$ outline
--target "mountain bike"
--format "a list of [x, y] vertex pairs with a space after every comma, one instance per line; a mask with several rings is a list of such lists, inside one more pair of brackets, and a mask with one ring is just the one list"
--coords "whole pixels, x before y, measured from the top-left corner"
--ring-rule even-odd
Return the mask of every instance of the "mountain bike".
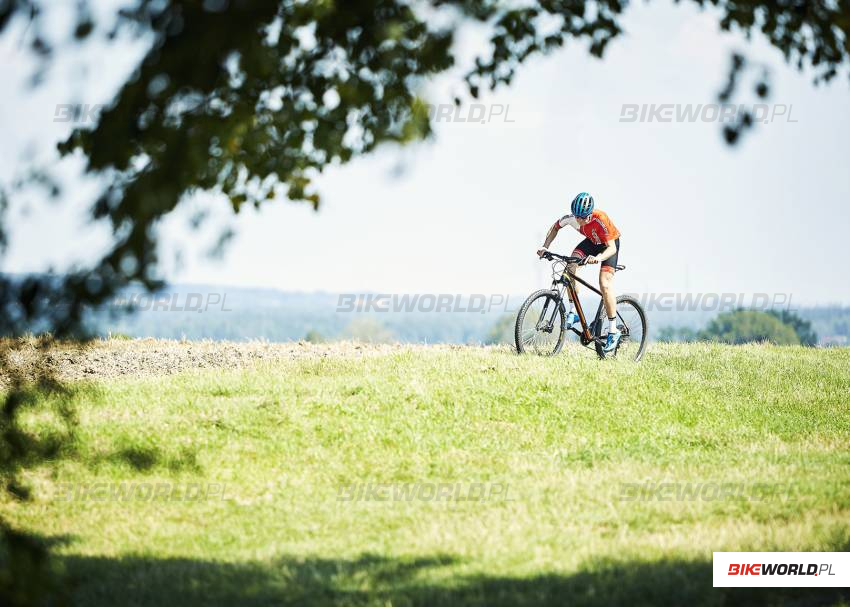
[[[550, 289], [542, 289], [531, 294], [520, 308], [515, 325], [515, 340], [518, 353], [530, 352], [538, 355], [551, 356], [558, 354], [562, 349], [568, 330], [577, 334], [582, 346], [594, 348], [600, 358], [622, 358], [639, 361], [643, 355], [646, 347], [647, 322], [644, 310], [636, 299], [627, 295], [617, 297], [617, 325], [623, 334], [614, 352], [606, 354], [604, 350], [607, 336], [602, 335], [603, 320], [605, 319], [604, 306], [601, 300], [594, 320], [589, 325], [572, 281], [577, 281], [602, 297], [602, 292], [568, 270], [570, 264], [585, 265], [586, 258], [564, 256], [547, 252], [542, 256], [553, 263], [553, 281]], [[581, 325], [581, 331], [574, 326], [566, 327], [567, 312], [564, 302], [565, 291], [573, 303]], [[617, 265], [615, 271], [625, 270], [625, 266]]]

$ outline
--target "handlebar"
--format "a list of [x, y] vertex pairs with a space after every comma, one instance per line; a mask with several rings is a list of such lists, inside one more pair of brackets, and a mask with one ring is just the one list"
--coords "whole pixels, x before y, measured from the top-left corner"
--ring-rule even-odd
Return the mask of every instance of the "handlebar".
[[[580, 266], [586, 265], [587, 257], [579, 257], [565, 256], [547, 251], [542, 256], [542, 258], [552, 261], [554, 258], [565, 262], [572, 265], [574, 263]], [[614, 268], [619, 271], [625, 269], [625, 265], [618, 265]]]
[[556, 259], [563, 261], [569, 264], [574, 263], [578, 265], [586, 265], [586, 258], [578, 257], [565, 256], [554, 253], [547, 251], [541, 257], [550, 261]]

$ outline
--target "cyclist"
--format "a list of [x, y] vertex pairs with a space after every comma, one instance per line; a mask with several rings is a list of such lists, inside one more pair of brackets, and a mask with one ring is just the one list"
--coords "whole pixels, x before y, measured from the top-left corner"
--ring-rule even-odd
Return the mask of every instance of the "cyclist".
[[[600, 263], [599, 283], [608, 320], [607, 328], [608, 332], [604, 351], [608, 353], [615, 350], [621, 336], [616, 320], [616, 297], [612, 286], [620, 247], [620, 233], [606, 213], [594, 208], [594, 199], [588, 192], [581, 192], [572, 200], [571, 213], [562, 217], [549, 229], [542, 248], [537, 251], [538, 256], [543, 256], [562, 227], [571, 226], [586, 237], [574, 249], [572, 256], [586, 259], [586, 263], [593, 264]], [[568, 327], [579, 321], [578, 315], [574, 311], [574, 303], [570, 300], [570, 309], [566, 319]], [[576, 273], [577, 263], [567, 266], [571, 272]]]

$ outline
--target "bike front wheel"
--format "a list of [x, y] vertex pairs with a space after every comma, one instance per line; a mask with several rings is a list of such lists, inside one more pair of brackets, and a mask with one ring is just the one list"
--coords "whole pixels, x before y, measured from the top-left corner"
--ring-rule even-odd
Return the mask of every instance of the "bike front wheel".
[[605, 354], [602, 345], [597, 341], [596, 346], [597, 353], [602, 358], [615, 358], [639, 361], [645, 352], [647, 335], [647, 322], [645, 313], [639, 302], [633, 297], [624, 295], [617, 298], [617, 324], [622, 334], [619, 344], [613, 353]]
[[546, 290], [541, 290], [530, 295], [520, 308], [516, 321], [515, 332], [515, 340], [517, 352], [521, 354], [527, 352], [542, 356], [552, 356], [558, 353], [563, 345], [566, 331], [565, 321], [566, 315], [563, 303], [556, 291]]

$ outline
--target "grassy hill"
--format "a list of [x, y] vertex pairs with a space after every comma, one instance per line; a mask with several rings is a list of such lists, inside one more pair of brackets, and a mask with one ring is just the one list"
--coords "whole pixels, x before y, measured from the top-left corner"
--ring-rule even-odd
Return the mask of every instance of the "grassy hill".
[[[653, 346], [642, 364], [598, 360], [589, 351], [546, 359], [519, 357], [504, 348], [399, 348], [359, 357], [349, 351], [258, 363], [243, 370], [194, 369], [166, 377], [122, 377], [79, 383], [74, 399], [79, 421], [76, 439], [55, 464], [27, 474], [38, 498], [31, 504], [3, 502], [0, 508], [12, 521], [55, 542], [58, 562], [72, 581], [72, 598], [86, 605], [265, 605], [269, 604], [432, 605], [836, 604], [850, 601], [847, 589], [711, 589], [712, 550], [850, 550], [850, 350], [694, 344]], [[30, 427], [50, 431], [52, 417], [40, 408], [27, 417]]]

